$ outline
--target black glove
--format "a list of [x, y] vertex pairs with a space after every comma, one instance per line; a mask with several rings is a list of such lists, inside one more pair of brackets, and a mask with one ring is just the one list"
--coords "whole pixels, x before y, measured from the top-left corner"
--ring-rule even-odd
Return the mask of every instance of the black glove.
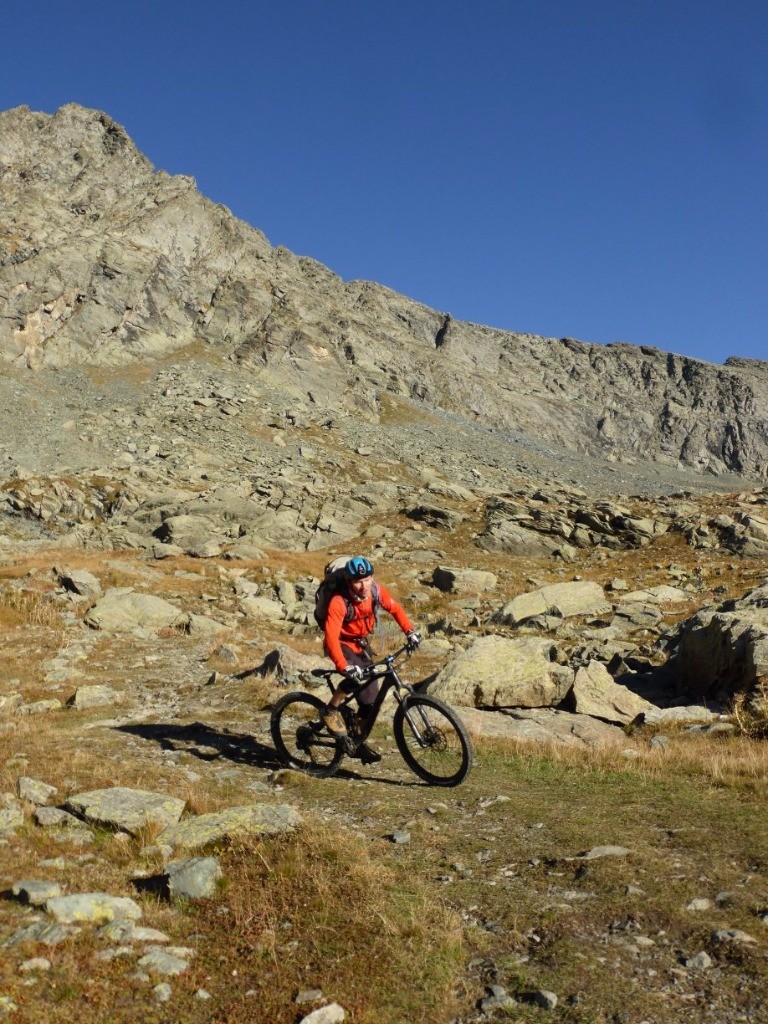
[[413, 629], [406, 634], [406, 638], [408, 646], [411, 650], [416, 650], [419, 646], [422, 640], [421, 634]]
[[343, 672], [344, 677], [349, 681], [357, 683], [362, 681], [364, 677], [363, 669], [357, 665], [348, 664]]

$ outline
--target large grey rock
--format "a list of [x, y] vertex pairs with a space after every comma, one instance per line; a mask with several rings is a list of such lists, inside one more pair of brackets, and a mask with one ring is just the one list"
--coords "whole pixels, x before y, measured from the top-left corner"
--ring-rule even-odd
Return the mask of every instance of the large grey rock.
[[656, 710], [652, 704], [625, 687], [617, 684], [604, 665], [596, 661], [590, 661], [587, 665], [577, 669], [572, 691], [573, 710], [578, 714], [588, 715], [619, 724], [628, 724], [640, 715]]
[[97, 629], [111, 631], [130, 631], [138, 628], [152, 630], [167, 628], [185, 623], [186, 615], [169, 602], [155, 595], [139, 593], [121, 588], [108, 593], [89, 610], [84, 618], [87, 625]]
[[251, 618], [257, 619], [278, 620], [285, 618], [285, 610], [280, 603], [269, 598], [260, 596], [244, 597], [240, 604], [240, 610], [246, 615]]
[[108, 706], [118, 702], [122, 699], [122, 695], [110, 687], [103, 685], [92, 684], [79, 687], [72, 696], [68, 702], [73, 707], [78, 710], [86, 710], [92, 708]]
[[66, 802], [66, 807], [89, 822], [112, 827], [135, 835], [150, 824], [171, 825], [179, 821], [185, 807], [185, 801], [165, 794], [119, 787], [114, 787], [72, 795]]
[[96, 576], [87, 570], [83, 569], [61, 569], [57, 571], [59, 581], [66, 590], [85, 598], [94, 598], [99, 596], [102, 592], [101, 584]]
[[486, 636], [480, 638], [440, 671], [430, 690], [434, 695], [454, 704], [479, 707], [541, 707], [559, 704], [570, 689], [573, 679], [572, 670], [553, 662], [554, 648], [550, 642], [530, 637], [510, 639], [496, 636]]
[[684, 624], [681, 639], [672, 662], [679, 670], [682, 689], [693, 700], [707, 698], [728, 702], [735, 692], [752, 693], [768, 676], [768, 584], [762, 584], [737, 601], [729, 602], [720, 609], [704, 608]]
[[297, 810], [289, 805], [267, 804], [254, 804], [245, 806], [231, 807], [222, 811], [203, 814], [188, 818], [183, 821], [164, 830], [157, 839], [158, 844], [179, 848], [200, 848], [224, 838], [241, 835], [273, 835], [292, 830], [303, 821]]
[[13, 895], [34, 906], [43, 906], [48, 900], [61, 895], [61, 887], [57, 882], [31, 880], [15, 882], [11, 888]]
[[493, 621], [512, 626], [519, 625], [529, 619], [542, 615], [554, 615], [564, 618], [576, 616], [600, 614], [611, 610], [600, 584], [589, 581], [575, 581], [554, 584], [518, 596], [509, 601], [494, 614]]
[[586, 716], [549, 708], [490, 711], [461, 707], [458, 710], [462, 720], [474, 736], [536, 744], [546, 744], [593, 747], [616, 746], [626, 742], [626, 735], [620, 727]]
[[456, 567], [439, 566], [433, 571], [433, 580], [438, 589], [444, 592], [463, 595], [472, 594], [478, 594], [496, 588], [498, 580], [492, 572]]
[[96, 892], [54, 897], [47, 900], [45, 906], [47, 911], [59, 924], [75, 924], [79, 923], [102, 924], [118, 919], [127, 918], [138, 921], [142, 915], [141, 908], [129, 897], [116, 897], [104, 893]]
[[300, 681], [307, 685], [317, 685], [318, 680], [310, 676], [312, 670], [318, 668], [328, 668], [328, 661], [320, 655], [305, 654], [283, 644], [280, 644], [266, 655], [263, 662], [255, 671], [261, 676], [274, 676], [275, 680], [283, 684], [291, 683]]

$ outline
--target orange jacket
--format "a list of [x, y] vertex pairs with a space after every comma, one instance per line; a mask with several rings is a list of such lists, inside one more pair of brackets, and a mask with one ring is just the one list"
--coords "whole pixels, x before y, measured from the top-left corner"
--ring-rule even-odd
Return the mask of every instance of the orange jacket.
[[[353, 602], [348, 595], [336, 594], [329, 603], [324, 632], [325, 650], [339, 671], [343, 671], [347, 666], [347, 660], [341, 649], [342, 643], [357, 651], [362, 651], [361, 641], [372, 633], [376, 625], [372, 596], [358, 603]], [[405, 611], [384, 586], [377, 584], [379, 606], [392, 615], [404, 633], [411, 631], [413, 627]], [[345, 623], [348, 607], [347, 600], [353, 606], [353, 618]]]

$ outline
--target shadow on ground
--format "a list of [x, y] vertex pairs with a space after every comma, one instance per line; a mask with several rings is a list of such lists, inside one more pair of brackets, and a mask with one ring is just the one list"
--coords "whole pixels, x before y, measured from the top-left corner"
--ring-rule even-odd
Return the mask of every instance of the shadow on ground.
[[184, 725], [169, 723], [143, 723], [127, 724], [116, 727], [117, 731], [127, 733], [158, 744], [164, 750], [183, 751], [202, 760], [210, 761], [223, 757], [235, 763], [267, 769], [277, 769], [283, 766], [275, 749], [260, 742], [249, 735], [211, 727], [199, 722]]

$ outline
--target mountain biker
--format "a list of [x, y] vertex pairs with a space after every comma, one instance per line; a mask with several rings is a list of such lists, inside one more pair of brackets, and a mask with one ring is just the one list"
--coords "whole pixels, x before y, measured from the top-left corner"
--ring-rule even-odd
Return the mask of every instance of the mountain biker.
[[[347, 737], [347, 729], [338, 708], [344, 699], [364, 677], [364, 669], [373, 663], [368, 650], [370, 636], [376, 626], [377, 609], [379, 605], [392, 616], [405, 634], [411, 648], [415, 649], [422, 641], [405, 612], [384, 586], [373, 581], [374, 567], [367, 558], [357, 556], [348, 560], [344, 568], [345, 583], [342, 590], [331, 598], [324, 627], [324, 649], [344, 678], [333, 694], [322, 717], [323, 723], [331, 734], [338, 737]], [[373, 680], [356, 697], [359, 706], [355, 717], [354, 730], [361, 737], [365, 737], [366, 723], [379, 689], [379, 681]], [[381, 761], [381, 755], [364, 742], [358, 745], [354, 755], [365, 764]]]

